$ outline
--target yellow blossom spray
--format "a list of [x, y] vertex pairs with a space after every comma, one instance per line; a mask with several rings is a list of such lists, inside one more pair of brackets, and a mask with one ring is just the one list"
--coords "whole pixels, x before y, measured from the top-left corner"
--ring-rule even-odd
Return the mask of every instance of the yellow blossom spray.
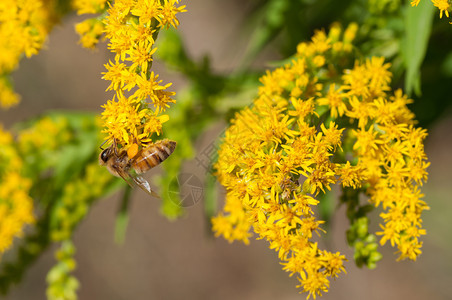
[[[399, 250], [399, 259], [416, 259], [421, 252], [420, 236], [426, 233], [422, 226], [421, 212], [429, 208], [422, 199], [419, 188], [427, 178], [427, 158], [424, 152], [423, 141], [427, 135], [426, 131], [415, 127], [414, 116], [406, 106], [412, 101], [399, 90], [391, 91], [390, 84], [392, 74], [383, 58], [356, 59], [352, 43], [358, 29], [356, 24], [350, 24], [344, 32], [336, 23], [328, 33], [317, 31], [310, 42], [298, 44], [296, 55], [291, 62], [264, 75], [261, 79], [262, 85], [253, 104], [237, 113], [226, 131], [215, 168], [217, 177], [227, 191], [226, 202], [222, 212], [212, 219], [214, 233], [230, 241], [238, 240], [248, 244], [252, 229], [262, 239], [268, 240], [270, 248], [275, 250], [285, 270], [299, 279], [301, 291], [314, 298], [329, 290], [329, 280], [344, 272], [345, 255], [320, 249], [315, 237], [323, 234], [322, 221], [316, 216], [315, 208], [333, 185], [341, 185], [343, 192], [340, 202], [347, 206], [347, 214], [352, 226], [347, 233], [348, 242], [355, 250], [355, 263], [373, 268], [380, 257], [375, 235], [368, 232], [368, 213], [372, 207], [381, 207], [380, 244], [390, 243]], [[368, 196], [368, 204], [359, 203], [359, 194]]]

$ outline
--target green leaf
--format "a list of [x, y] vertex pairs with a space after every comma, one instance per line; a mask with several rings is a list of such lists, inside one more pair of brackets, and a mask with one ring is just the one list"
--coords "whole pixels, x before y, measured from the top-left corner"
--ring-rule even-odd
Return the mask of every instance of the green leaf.
[[256, 13], [255, 20], [254, 31], [250, 39], [249, 46], [245, 55], [242, 64], [241, 62], [242, 69], [246, 69], [253, 60], [271, 40], [275, 38], [282, 29], [286, 20], [285, 15], [286, 17], [287, 10], [291, 8], [289, 0], [271, 0], [266, 2]]
[[420, 68], [425, 56], [431, 31], [434, 14], [434, 7], [430, 1], [421, 1], [418, 7], [413, 7], [407, 2], [405, 18], [405, 29], [406, 27], [405, 39], [402, 41], [401, 48], [406, 69], [405, 82], [405, 91], [409, 96], [414, 91], [418, 97], [421, 93], [420, 86]]
[[[206, 218], [210, 220], [210, 218], [214, 216], [217, 212], [217, 202], [218, 194], [217, 181], [215, 176], [210, 172], [209, 171], [206, 175], [205, 193], [204, 208]], [[210, 226], [210, 221], [208, 223]]]

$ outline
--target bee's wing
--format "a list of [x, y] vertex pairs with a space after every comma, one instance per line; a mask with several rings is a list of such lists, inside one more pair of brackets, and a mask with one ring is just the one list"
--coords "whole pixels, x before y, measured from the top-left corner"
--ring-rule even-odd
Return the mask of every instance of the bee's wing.
[[129, 176], [137, 186], [138, 186], [143, 190], [150, 195], [159, 199], [160, 199], [160, 196], [155, 192], [151, 189], [150, 185], [147, 180], [140, 176]]
[[134, 174], [132, 174], [119, 168], [115, 168], [116, 174], [118, 175], [126, 182], [132, 187], [136, 185], [142, 189], [147, 193], [152, 196], [157, 198], [160, 199], [160, 196], [152, 190], [149, 183], [142, 177], [138, 175]]

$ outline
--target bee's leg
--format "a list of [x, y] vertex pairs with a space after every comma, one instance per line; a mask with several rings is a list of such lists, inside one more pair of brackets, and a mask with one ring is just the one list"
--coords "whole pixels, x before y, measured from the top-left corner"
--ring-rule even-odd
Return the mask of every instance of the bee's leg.
[[119, 155], [117, 149], [117, 145], [115, 137], [113, 140], [113, 144], [114, 148], [113, 146], [115, 156], [118, 157], [119, 157]]
[[134, 141], [134, 145], [135, 144], [140, 148], [141, 147], [141, 143], [139, 143], [137, 137], [134, 136], [133, 141]]

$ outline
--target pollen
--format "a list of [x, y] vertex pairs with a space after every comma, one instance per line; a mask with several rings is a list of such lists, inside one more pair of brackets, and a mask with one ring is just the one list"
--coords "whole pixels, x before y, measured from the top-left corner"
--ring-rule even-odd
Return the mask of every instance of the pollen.
[[133, 144], [128, 148], [127, 153], [128, 157], [131, 159], [137, 155], [139, 149], [138, 144], [134, 144], [136, 143]]

